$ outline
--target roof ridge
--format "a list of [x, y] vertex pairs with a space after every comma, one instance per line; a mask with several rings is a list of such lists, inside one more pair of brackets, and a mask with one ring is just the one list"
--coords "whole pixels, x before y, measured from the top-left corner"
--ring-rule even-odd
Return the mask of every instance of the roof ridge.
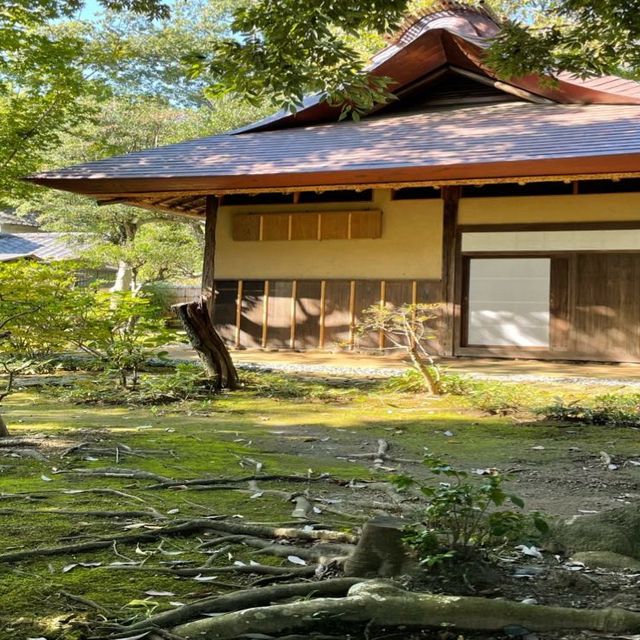
[[446, 16], [454, 16], [463, 13], [472, 13], [487, 18], [493, 22], [499, 27], [502, 21], [486, 4], [483, 0], [474, 3], [462, 2], [455, 0], [437, 0], [431, 6], [422, 8], [407, 15], [402, 22], [395, 34], [392, 34], [389, 38], [391, 44], [402, 44], [405, 38], [411, 34], [411, 30], [418, 25], [424, 28], [430, 22]]

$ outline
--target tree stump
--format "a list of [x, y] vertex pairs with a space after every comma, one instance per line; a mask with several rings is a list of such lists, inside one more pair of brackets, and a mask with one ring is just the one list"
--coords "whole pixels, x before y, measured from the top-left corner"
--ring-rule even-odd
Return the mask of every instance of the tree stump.
[[10, 434], [8, 428], [5, 423], [2, 416], [0, 414], [0, 438], [8, 437]]
[[214, 379], [218, 389], [226, 388], [232, 390], [236, 389], [239, 384], [238, 375], [228, 350], [226, 346], [216, 331], [210, 317], [207, 301], [203, 298], [202, 300], [174, 305], [172, 309], [181, 322], [193, 347], [197, 352], [208, 376]]
[[358, 543], [354, 552], [344, 563], [345, 575], [355, 577], [391, 577], [399, 575], [403, 572], [407, 559], [402, 539], [403, 529], [406, 523], [402, 520], [387, 516], [377, 516], [365, 524]]

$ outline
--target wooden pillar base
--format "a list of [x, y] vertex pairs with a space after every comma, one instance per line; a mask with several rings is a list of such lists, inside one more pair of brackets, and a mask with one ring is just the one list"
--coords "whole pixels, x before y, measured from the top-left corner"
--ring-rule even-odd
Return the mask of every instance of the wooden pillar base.
[[216, 380], [216, 388], [233, 390], [239, 387], [239, 378], [228, 349], [216, 331], [210, 317], [207, 301], [203, 298], [202, 300], [174, 305], [172, 309], [183, 325], [193, 347], [197, 352], [202, 362], [206, 372], [211, 378]]

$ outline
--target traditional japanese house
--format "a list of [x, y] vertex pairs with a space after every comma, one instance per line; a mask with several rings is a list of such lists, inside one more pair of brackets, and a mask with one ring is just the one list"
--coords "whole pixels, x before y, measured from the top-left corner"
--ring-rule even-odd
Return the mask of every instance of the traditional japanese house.
[[438, 351], [447, 356], [490, 356], [619, 361], [640, 361], [640, 83], [616, 77], [580, 79], [562, 74], [555, 83], [539, 77], [499, 78], [483, 61], [488, 42], [500, 29], [497, 19], [484, 8], [443, 1], [438, 8], [408, 22], [391, 44], [372, 59], [370, 73], [392, 78], [395, 100], [356, 121], [338, 121], [339, 110], [312, 96], [296, 114], [281, 113], [234, 132], [45, 173], [31, 178], [37, 184], [86, 195], [102, 203], [123, 203], [208, 220], [205, 293], [216, 283], [215, 323], [228, 345], [239, 347], [314, 349], [384, 347], [379, 335], [359, 340], [353, 331], [362, 309], [374, 303], [441, 302], [443, 315], [438, 334]]

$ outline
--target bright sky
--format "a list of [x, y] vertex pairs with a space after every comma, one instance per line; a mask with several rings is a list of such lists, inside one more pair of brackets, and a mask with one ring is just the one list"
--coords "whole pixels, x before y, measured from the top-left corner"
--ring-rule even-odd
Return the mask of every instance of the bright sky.
[[91, 19], [103, 8], [98, 4], [97, 0], [86, 0], [82, 11], [80, 15], [82, 19]]

